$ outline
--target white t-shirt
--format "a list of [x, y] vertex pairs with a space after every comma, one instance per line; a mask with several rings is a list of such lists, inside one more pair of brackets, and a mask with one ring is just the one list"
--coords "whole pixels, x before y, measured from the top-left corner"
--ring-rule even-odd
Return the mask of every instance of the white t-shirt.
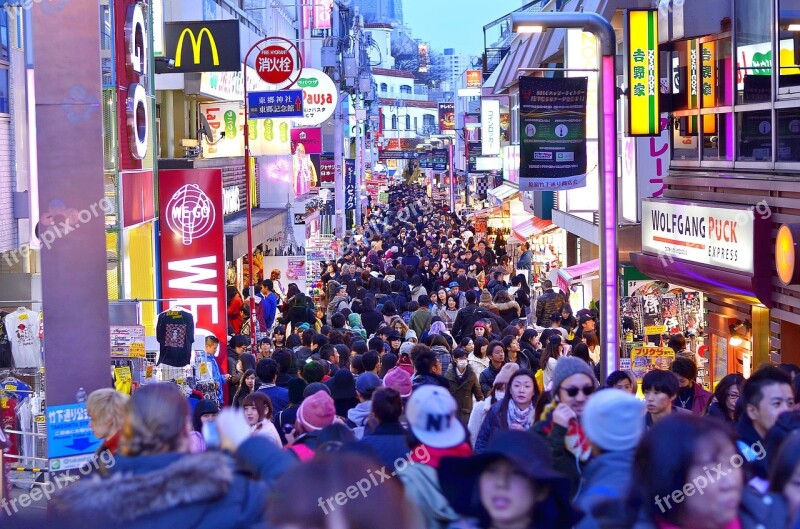
[[25, 309], [16, 311], [6, 316], [4, 322], [11, 345], [12, 353], [16, 368], [41, 368], [41, 352], [39, 334], [39, 313]]
[[[278, 447], [282, 449], [283, 445], [276, 428], [272, 422], [266, 419], [259, 424], [253, 425], [253, 434], [265, 436]], [[259, 427], [260, 425], [260, 429], [255, 429]]]

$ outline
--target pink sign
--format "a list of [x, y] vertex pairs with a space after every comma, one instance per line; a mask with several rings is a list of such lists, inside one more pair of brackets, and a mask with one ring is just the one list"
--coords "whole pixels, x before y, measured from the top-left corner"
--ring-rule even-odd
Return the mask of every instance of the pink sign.
[[317, 127], [312, 127], [308, 128], [293, 128], [291, 131], [291, 151], [294, 155], [298, 147], [302, 148], [305, 154], [321, 154], [323, 150], [322, 147], [322, 137], [321, 128]]

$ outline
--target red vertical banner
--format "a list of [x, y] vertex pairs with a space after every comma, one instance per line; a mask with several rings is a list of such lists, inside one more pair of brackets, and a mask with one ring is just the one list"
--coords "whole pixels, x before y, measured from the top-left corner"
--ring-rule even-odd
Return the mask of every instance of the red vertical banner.
[[181, 306], [194, 315], [196, 332], [201, 329], [213, 334], [220, 339], [221, 345], [217, 360], [223, 373], [226, 373], [225, 348], [227, 332], [227, 312], [224, 245], [222, 175], [221, 169], [193, 169], [189, 170], [159, 170], [160, 258], [162, 297], [173, 300], [167, 303], [169, 307]]

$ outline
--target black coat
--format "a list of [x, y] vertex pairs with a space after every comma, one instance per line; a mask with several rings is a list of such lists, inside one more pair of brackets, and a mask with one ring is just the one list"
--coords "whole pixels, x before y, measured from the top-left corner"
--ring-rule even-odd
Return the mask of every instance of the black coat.
[[388, 468], [394, 467], [395, 462], [399, 459], [405, 458], [410, 450], [407, 443], [407, 433], [400, 423], [393, 424], [378, 424], [372, 431], [365, 429], [364, 436], [357, 444], [362, 447], [366, 448], [376, 456], [380, 463]]
[[362, 312], [361, 317], [362, 323], [367, 334], [369, 336], [373, 335], [381, 324], [385, 322], [383, 314], [376, 310], [366, 311]]

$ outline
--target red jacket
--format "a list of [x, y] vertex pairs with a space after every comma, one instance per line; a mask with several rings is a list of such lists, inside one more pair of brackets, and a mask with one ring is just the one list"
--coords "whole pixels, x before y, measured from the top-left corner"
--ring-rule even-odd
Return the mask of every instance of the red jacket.
[[243, 303], [242, 298], [237, 294], [230, 303], [227, 309], [227, 315], [228, 325], [232, 326], [235, 334], [240, 334], [244, 319], [241, 312]]
[[694, 415], [701, 416], [705, 415], [708, 404], [713, 395], [699, 384], [695, 382], [694, 387], [694, 393], [692, 401], [692, 412]]

